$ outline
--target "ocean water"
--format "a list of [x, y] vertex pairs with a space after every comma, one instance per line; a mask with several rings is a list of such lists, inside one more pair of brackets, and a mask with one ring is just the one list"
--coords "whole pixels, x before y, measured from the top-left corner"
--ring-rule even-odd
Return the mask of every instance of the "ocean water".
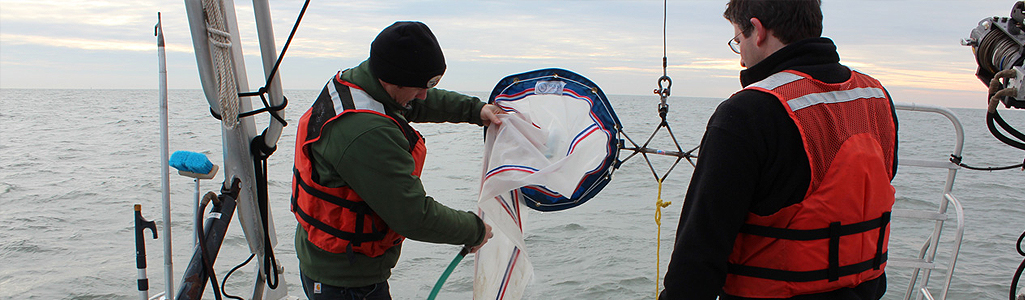
[[[0, 95], [0, 299], [137, 299], [132, 206], [141, 203], [144, 217], [156, 221], [162, 237], [158, 111], [156, 90], [1, 90]], [[660, 189], [644, 159], [638, 155], [625, 163], [608, 186], [590, 202], [568, 211], [530, 214], [526, 225], [528, 252], [535, 267], [535, 277], [527, 289], [525, 299], [654, 299], [657, 276], [661, 277], [669, 260], [682, 201], [693, 169], [685, 160], [673, 169]], [[1019, 170], [989, 172], [958, 170], [953, 192], [965, 206], [966, 228], [948, 299], [1004, 299], [1020, 258], [1013, 244], [1025, 228], [1025, 173]], [[428, 193], [452, 208], [471, 211], [476, 205], [483, 135], [477, 126], [464, 124], [415, 124], [425, 137], [429, 150], [423, 178]], [[270, 162], [269, 190], [277, 241], [275, 252], [284, 269], [289, 294], [303, 299], [293, 242], [295, 219], [287, 209], [296, 121], [319, 91], [302, 90], [285, 92], [291, 103], [285, 112], [291, 126], [287, 127]], [[174, 90], [169, 93], [170, 151], [185, 150], [205, 153], [216, 165], [222, 162], [219, 122], [211, 117], [200, 90]], [[390, 282], [394, 299], [424, 299], [459, 247], [408, 241]], [[939, 115], [899, 111], [900, 158], [944, 160], [953, 150], [953, 126]], [[953, 109], [965, 127], [964, 163], [976, 166], [999, 166], [1020, 163], [1025, 153], [998, 142], [986, 129], [983, 109]], [[174, 278], [177, 288], [192, 251], [194, 181], [172, 172], [171, 184]], [[684, 151], [697, 145], [707, 120], [721, 99], [677, 97], [671, 97], [668, 120]], [[946, 173], [901, 167], [895, 180], [898, 207], [927, 209], [937, 206]], [[658, 123], [656, 96], [609, 96], [629, 137], [639, 144], [646, 140]], [[894, 221], [890, 257], [913, 255], [922, 246], [933, 224]], [[214, 268], [220, 278], [249, 255], [237, 219], [232, 221]], [[472, 255], [457, 266], [438, 299], [468, 299], [472, 296]], [[162, 241], [149, 239], [147, 243], [151, 295], [164, 290]], [[233, 274], [225, 285], [229, 294], [244, 295], [252, 286], [254, 262]], [[884, 299], [899, 299], [905, 291], [910, 272], [888, 267], [889, 290]], [[663, 210], [661, 236], [654, 221], [654, 204], [660, 192], [663, 200], [675, 202]], [[1000, 110], [1018, 129], [1025, 129], [1025, 111]], [[675, 149], [665, 131], [657, 132], [651, 145], [663, 149]], [[650, 157], [659, 177], [671, 167], [672, 158]], [[201, 183], [202, 192], [219, 190], [222, 176]], [[259, 129], [266, 125], [267, 115], [256, 116]], [[930, 287], [938, 289], [943, 277], [934, 276]], [[944, 238], [954, 231], [947, 226]], [[208, 287], [206, 299], [214, 299]]]

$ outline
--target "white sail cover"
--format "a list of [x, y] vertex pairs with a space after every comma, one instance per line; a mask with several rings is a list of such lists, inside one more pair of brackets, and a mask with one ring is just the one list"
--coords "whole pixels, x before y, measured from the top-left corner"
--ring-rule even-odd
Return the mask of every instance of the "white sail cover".
[[563, 210], [582, 204], [600, 191], [609, 181], [617, 161], [619, 122], [602, 91], [594, 83], [579, 75], [563, 69], [543, 69], [509, 76], [500, 81], [492, 93], [489, 102], [506, 110], [509, 114], [499, 115], [503, 124], [489, 127], [486, 132], [481, 187], [478, 209], [482, 219], [493, 227], [494, 237], [476, 253], [474, 289], [474, 299], [520, 299], [533, 273], [533, 268], [528, 258], [523, 232], [527, 207], [543, 211]]

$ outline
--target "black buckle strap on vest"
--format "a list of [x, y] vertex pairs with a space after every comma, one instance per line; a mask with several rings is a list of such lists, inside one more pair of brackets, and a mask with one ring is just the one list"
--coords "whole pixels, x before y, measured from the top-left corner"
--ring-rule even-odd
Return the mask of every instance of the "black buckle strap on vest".
[[351, 210], [357, 210], [357, 202], [338, 197], [319, 190], [309, 185], [302, 177], [298, 169], [297, 168], [293, 168], [295, 179], [299, 187], [306, 193], [312, 196], [336, 205]]
[[353, 211], [357, 214], [356, 227], [356, 232], [347, 232], [331, 226], [311, 216], [302, 210], [297, 202], [299, 196], [293, 196], [292, 210], [298, 215], [307, 223], [316, 228], [335, 237], [349, 241], [350, 245], [355, 243], [357, 247], [363, 242], [376, 241], [383, 240], [387, 232], [383, 230], [366, 233], [362, 231], [362, 227], [365, 216], [372, 212], [368, 205], [364, 202], [357, 202], [341, 198], [325, 193], [310, 186], [303, 180], [298, 170], [294, 167], [294, 172], [295, 180], [298, 184], [297, 190], [293, 192], [293, 195], [298, 195], [298, 188], [302, 188], [303, 191], [315, 197], [328, 202]]
[[347, 232], [340, 230], [320, 221], [304, 212], [297, 204], [293, 204], [294, 212], [300, 216], [304, 221], [316, 228], [338, 238], [346, 240], [350, 242], [349, 245], [363, 242], [382, 240], [385, 236], [385, 232], [359, 233]]
[[885, 241], [886, 235], [886, 229], [890, 220], [891, 212], [887, 211], [879, 218], [879, 230], [875, 260], [873, 262], [873, 270], [879, 270], [881, 265], [883, 261], [882, 257], [883, 249], [883, 245]]
[[[808, 230], [781, 228], [757, 225], [749, 224], [745, 224], [741, 227], [740, 232], [748, 234], [772, 238], [803, 241], [823, 239], [827, 239], [831, 237], [831, 228], [812, 229]], [[860, 233], [879, 228], [883, 217], [888, 223], [889, 217], [889, 213], [885, 213], [882, 217], [857, 223], [839, 226], [839, 235], [844, 236]]]
[[840, 235], [841, 222], [832, 222], [829, 226], [829, 241], [827, 277], [829, 282], [837, 281], [839, 278], [839, 253]]
[[[354, 232], [356, 236], [362, 235], [364, 232], [363, 228], [366, 215], [365, 213], [356, 210], [356, 215]], [[350, 240], [350, 245], [359, 246], [362, 244], [363, 240]], [[383, 240], [383, 235], [382, 238]]]
[[[887, 254], [883, 250], [883, 244], [886, 238], [885, 233], [890, 220], [891, 212], [884, 212], [881, 217], [874, 219], [852, 224], [843, 225], [839, 222], [832, 222], [825, 228], [805, 230], [773, 227], [749, 224], [742, 225], [740, 232], [746, 234], [786, 240], [805, 241], [828, 239], [828, 265], [826, 269], [810, 271], [790, 271], [733, 264], [728, 264], [728, 271], [732, 274], [766, 279], [793, 282], [803, 282], [820, 280], [837, 281], [841, 277], [860, 273], [871, 269], [879, 270], [882, 263], [886, 261]], [[841, 266], [839, 262], [840, 237], [867, 232], [877, 228], [879, 232], [875, 256], [871, 259], [851, 265]]]
[[[727, 264], [728, 273], [736, 275], [767, 279], [772, 280], [792, 282], [808, 282], [828, 279], [828, 269], [824, 269], [809, 271], [790, 271], [758, 267], [733, 264]], [[872, 269], [875, 258], [854, 264], [841, 266], [837, 270], [837, 276], [840, 277], [857, 274]], [[888, 254], [885, 252], [880, 255], [884, 262]]]

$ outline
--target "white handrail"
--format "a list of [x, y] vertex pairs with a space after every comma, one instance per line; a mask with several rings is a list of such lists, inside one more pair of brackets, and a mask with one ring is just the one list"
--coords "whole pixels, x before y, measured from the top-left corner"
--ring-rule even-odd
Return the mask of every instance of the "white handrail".
[[[946, 299], [958, 253], [963, 237], [964, 223], [963, 208], [960, 203], [951, 193], [956, 172], [961, 167], [948, 161], [906, 159], [900, 158], [897, 162], [902, 166], [921, 167], [939, 169], [948, 171], [940, 203], [936, 211], [908, 210], [895, 210], [895, 216], [931, 220], [935, 221], [934, 228], [931, 235], [922, 247], [917, 259], [911, 260], [892, 259], [891, 266], [900, 267], [910, 267], [914, 269], [907, 288], [904, 299], [909, 299], [914, 291], [920, 272], [923, 278], [920, 283], [916, 299], [934, 299], [928, 287], [932, 270], [946, 270], [945, 278], [939, 299]], [[928, 112], [941, 114], [951, 122], [955, 131], [955, 144], [951, 154], [959, 157], [963, 148], [964, 140], [964, 130], [956, 115], [949, 109], [944, 107], [924, 104], [895, 102], [894, 107], [898, 110]], [[947, 214], [948, 206], [951, 202], [954, 206], [957, 224], [950, 261], [944, 267], [934, 262], [943, 228], [944, 223], [951, 219]]]
[[964, 230], [964, 214], [962, 204], [951, 194], [945, 194], [944, 198], [954, 205], [955, 212], [958, 222], [954, 240], [955, 241], [951, 255], [950, 263], [949, 265], [944, 284], [944, 288], [941, 294], [941, 299], [946, 299], [956, 262], [963, 236]]

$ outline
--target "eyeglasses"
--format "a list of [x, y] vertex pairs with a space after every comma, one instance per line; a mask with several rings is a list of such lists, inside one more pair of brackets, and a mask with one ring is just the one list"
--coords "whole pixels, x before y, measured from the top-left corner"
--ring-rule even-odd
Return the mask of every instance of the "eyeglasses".
[[731, 50], [737, 54], [740, 54], [740, 43], [738, 39], [741, 34], [744, 34], [741, 32], [736, 35], [736, 36], [729, 40], [728, 45], [730, 46]]

